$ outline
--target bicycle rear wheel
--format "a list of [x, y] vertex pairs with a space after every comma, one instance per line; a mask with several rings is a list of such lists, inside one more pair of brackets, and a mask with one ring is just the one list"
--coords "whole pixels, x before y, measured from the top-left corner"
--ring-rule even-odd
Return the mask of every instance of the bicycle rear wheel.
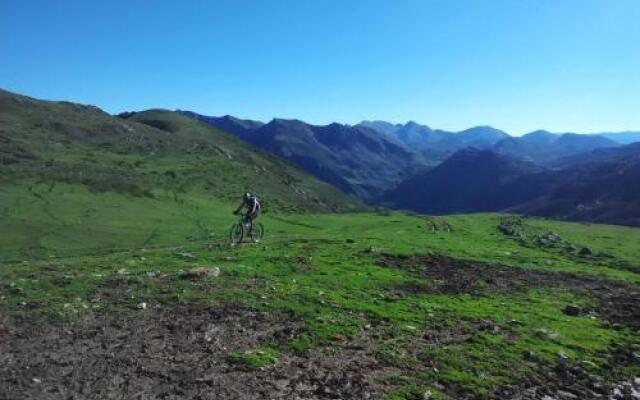
[[235, 245], [241, 242], [242, 242], [244, 235], [244, 231], [243, 224], [239, 223], [236, 223], [232, 225], [230, 232], [230, 243], [231, 245]]
[[260, 223], [256, 223], [257, 224], [254, 224], [252, 230], [251, 228], [250, 234], [252, 241], [257, 243], [258, 242], [264, 237], [264, 226]]

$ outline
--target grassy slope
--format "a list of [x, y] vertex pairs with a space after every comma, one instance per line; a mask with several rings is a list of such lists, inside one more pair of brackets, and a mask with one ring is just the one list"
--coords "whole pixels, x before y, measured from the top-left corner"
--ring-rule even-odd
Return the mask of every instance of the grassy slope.
[[[0, 159], [1, 181], [3, 189], [18, 191], [22, 188], [30, 189], [35, 181], [53, 187], [56, 183], [82, 184], [94, 192], [114, 192], [131, 195], [139, 198], [168, 195], [177, 198], [187, 192], [225, 202], [235, 202], [243, 191], [250, 191], [260, 194], [272, 210], [323, 212], [353, 210], [359, 207], [358, 203], [328, 185], [300, 172], [284, 161], [260, 151], [229, 135], [172, 112], [156, 110], [138, 114], [128, 120], [113, 117], [95, 108], [71, 103], [41, 101], [0, 91], [0, 139], [3, 143]], [[152, 121], [164, 131], [134, 120]]]
[[[135, 304], [222, 303], [286, 313], [304, 322], [305, 330], [283, 347], [265, 346], [252, 353], [230, 354], [230, 359], [258, 368], [277, 362], [279, 352], [302, 352], [317, 346], [342, 346], [332, 339], [338, 335], [356, 338], [368, 329], [381, 334], [375, 345], [378, 357], [404, 370], [388, 382], [397, 388], [389, 398], [415, 398], [427, 389], [444, 398], [470, 392], [481, 398], [497, 386], [517, 382], [553, 367], [557, 353], [565, 353], [572, 362], [581, 363], [597, 374], [605, 374], [608, 349], [614, 344], [640, 349], [640, 336], [628, 328], [611, 329], [598, 317], [568, 317], [561, 310], [570, 303], [591, 305], [595, 300], [590, 292], [551, 288], [534, 288], [520, 292], [486, 295], [398, 293], [399, 285], [416, 280], [407, 270], [378, 265], [379, 254], [366, 252], [372, 246], [387, 254], [406, 255], [442, 254], [450, 257], [509, 265], [515, 268], [561, 271], [619, 281], [640, 282], [637, 261], [640, 257], [640, 230], [622, 227], [578, 224], [527, 218], [528, 233], [554, 231], [582, 246], [609, 253], [607, 260], [578, 258], [559, 251], [522, 246], [496, 232], [499, 215], [486, 214], [451, 216], [454, 232], [427, 233], [422, 218], [399, 213], [326, 215], [266, 214], [263, 219], [269, 236], [262, 244], [227, 248], [223, 234], [234, 218], [204, 202], [197, 217], [212, 223], [212, 238], [198, 237], [197, 244], [189, 239], [195, 228], [193, 220], [182, 216], [170, 216], [158, 233], [171, 247], [128, 250], [102, 255], [5, 263], [0, 271], [0, 307], [9, 313], [66, 318], [91, 312], [138, 312]], [[418, 333], [430, 327], [472, 326], [476, 321], [490, 319], [510, 335], [480, 331], [471, 340], [421, 348], [414, 341]], [[203, 281], [180, 279], [182, 272], [196, 265], [218, 265], [223, 271], [221, 277]], [[118, 231], [125, 222], [119, 218], [98, 221], [111, 236], [136, 235], [133, 230]], [[109, 293], [110, 281], [128, 287], [128, 297]], [[619, 376], [639, 374], [638, 367], [629, 366], [622, 370], [606, 372]], [[136, 221], [154, 220], [165, 210], [150, 210]], [[535, 354], [543, 363], [535, 366], [524, 361], [525, 354]], [[163, 281], [146, 277], [150, 270], [168, 274]], [[423, 366], [423, 359], [435, 360], [436, 368]], [[114, 272], [124, 267], [131, 275], [120, 277]], [[96, 235], [89, 248], [105, 239]], [[104, 201], [118, 205], [117, 196]], [[435, 381], [448, 388], [441, 392]], [[195, 208], [196, 197], [187, 201]], [[59, 238], [60, 244], [69, 243], [66, 238]], [[418, 346], [419, 353], [407, 351]], [[551, 338], [539, 333], [550, 332]], [[53, 227], [60, 221], [50, 221]]]

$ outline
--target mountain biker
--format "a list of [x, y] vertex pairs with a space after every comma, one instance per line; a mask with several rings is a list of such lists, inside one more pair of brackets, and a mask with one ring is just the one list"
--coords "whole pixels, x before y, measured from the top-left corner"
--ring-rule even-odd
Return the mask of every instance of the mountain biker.
[[242, 209], [246, 207], [247, 211], [244, 217], [244, 223], [249, 223], [253, 225], [259, 213], [261, 206], [258, 197], [248, 192], [243, 195], [241, 204], [234, 212], [235, 215], [239, 214]]

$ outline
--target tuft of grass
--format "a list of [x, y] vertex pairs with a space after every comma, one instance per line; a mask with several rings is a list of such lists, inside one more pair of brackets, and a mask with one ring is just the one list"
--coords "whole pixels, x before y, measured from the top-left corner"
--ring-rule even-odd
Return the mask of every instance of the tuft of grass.
[[258, 350], [237, 351], [230, 354], [228, 358], [230, 362], [234, 363], [249, 369], [259, 369], [274, 365], [278, 363], [279, 355], [278, 350], [268, 347], [257, 349]]

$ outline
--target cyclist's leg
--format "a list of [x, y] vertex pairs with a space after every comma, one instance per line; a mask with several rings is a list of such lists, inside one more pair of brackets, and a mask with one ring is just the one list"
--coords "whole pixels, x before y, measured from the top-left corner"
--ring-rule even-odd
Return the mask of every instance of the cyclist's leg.
[[249, 224], [249, 228], [250, 232], [252, 230], [254, 226], [255, 220], [257, 217], [257, 212], [252, 212], [254, 213], [248, 213], [247, 216], [247, 220]]

